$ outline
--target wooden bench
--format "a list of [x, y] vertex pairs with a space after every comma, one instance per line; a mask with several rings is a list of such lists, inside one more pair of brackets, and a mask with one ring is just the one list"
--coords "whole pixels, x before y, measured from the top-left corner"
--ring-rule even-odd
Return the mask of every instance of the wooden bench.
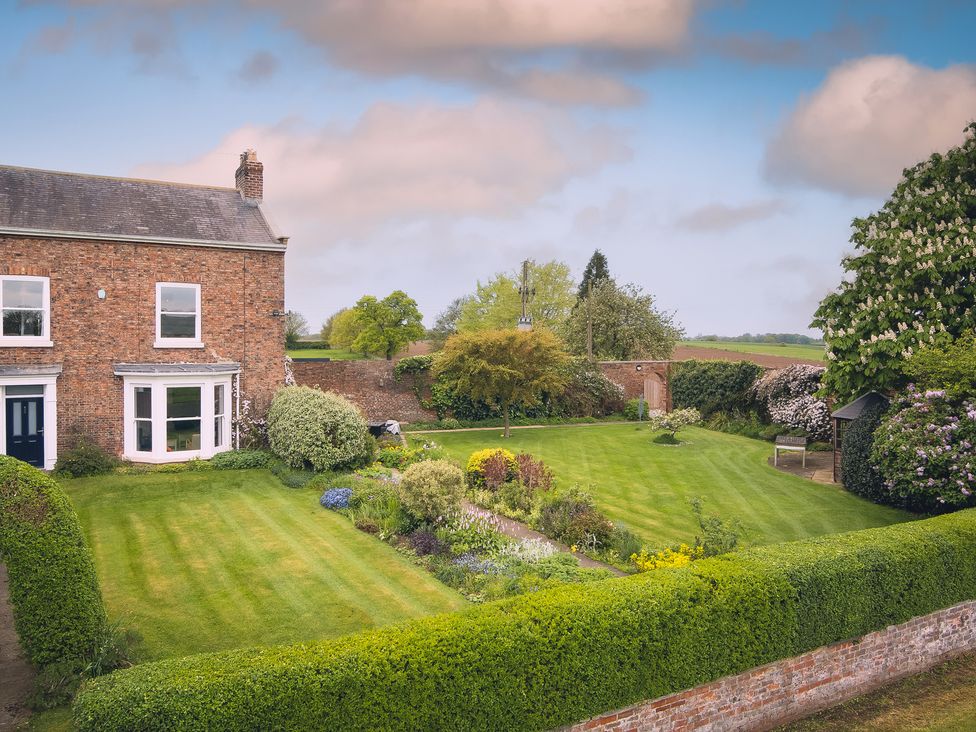
[[800, 437], [784, 435], [776, 436], [774, 447], [774, 466], [778, 466], [778, 457], [779, 451], [798, 451], [802, 453], [802, 467], [805, 468], [805, 460], [808, 441], [806, 437]]

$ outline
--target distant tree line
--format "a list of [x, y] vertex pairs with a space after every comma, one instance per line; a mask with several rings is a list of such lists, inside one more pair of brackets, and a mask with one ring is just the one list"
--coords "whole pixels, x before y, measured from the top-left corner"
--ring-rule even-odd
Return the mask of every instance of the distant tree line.
[[741, 342], [798, 345], [824, 345], [823, 339], [795, 333], [746, 333], [736, 336], [700, 335], [696, 336], [695, 340], [718, 342]]

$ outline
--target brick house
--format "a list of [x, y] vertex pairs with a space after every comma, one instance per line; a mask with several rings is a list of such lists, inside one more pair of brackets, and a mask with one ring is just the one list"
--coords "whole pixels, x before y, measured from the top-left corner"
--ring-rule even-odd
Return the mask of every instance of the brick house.
[[262, 408], [284, 380], [284, 261], [287, 239], [275, 233], [262, 206], [263, 167], [252, 150], [242, 154], [233, 189], [0, 166], [0, 452], [50, 470], [60, 452], [82, 437], [113, 453], [135, 461], [159, 463], [207, 457], [235, 446], [234, 419], [244, 398]]

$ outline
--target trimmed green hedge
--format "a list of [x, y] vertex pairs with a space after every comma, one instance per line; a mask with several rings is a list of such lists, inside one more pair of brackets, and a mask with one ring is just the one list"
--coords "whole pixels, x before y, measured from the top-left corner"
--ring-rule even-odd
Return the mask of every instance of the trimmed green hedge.
[[0, 559], [7, 567], [16, 630], [28, 659], [39, 667], [53, 663], [76, 662], [81, 667], [91, 656], [107, 621], [93, 561], [84, 539], [76, 513], [57, 483], [41, 471], [13, 458], [0, 455]]
[[688, 360], [674, 365], [669, 381], [674, 408], [695, 407], [705, 417], [720, 411], [748, 410], [753, 404], [752, 388], [763, 372], [762, 367], [748, 361]]
[[143, 665], [92, 681], [79, 696], [73, 710], [81, 730], [262, 729], [542, 730], [558, 727], [602, 712], [683, 689], [848, 637], [853, 637], [976, 597], [976, 514], [974, 510], [907, 524], [754, 550], [697, 562], [687, 567], [578, 586], [570, 586], [328, 641], [194, 656]]

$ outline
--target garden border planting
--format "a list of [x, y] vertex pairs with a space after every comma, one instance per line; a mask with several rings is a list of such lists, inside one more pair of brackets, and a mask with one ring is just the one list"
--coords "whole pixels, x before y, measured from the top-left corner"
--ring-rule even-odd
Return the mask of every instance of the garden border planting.
[[853, 638], [976, 598], [976, 511], [971, 510], [916, 522], [752, 550], [696, 562], [684, 568], [560, 588], [328, 641], [194, 656], [142, 665], [89, 682], [76, 701], [73, 714], [80, 730], [294, 728], [371, 729], [549, 729], [701, 684], [842, 640]]

